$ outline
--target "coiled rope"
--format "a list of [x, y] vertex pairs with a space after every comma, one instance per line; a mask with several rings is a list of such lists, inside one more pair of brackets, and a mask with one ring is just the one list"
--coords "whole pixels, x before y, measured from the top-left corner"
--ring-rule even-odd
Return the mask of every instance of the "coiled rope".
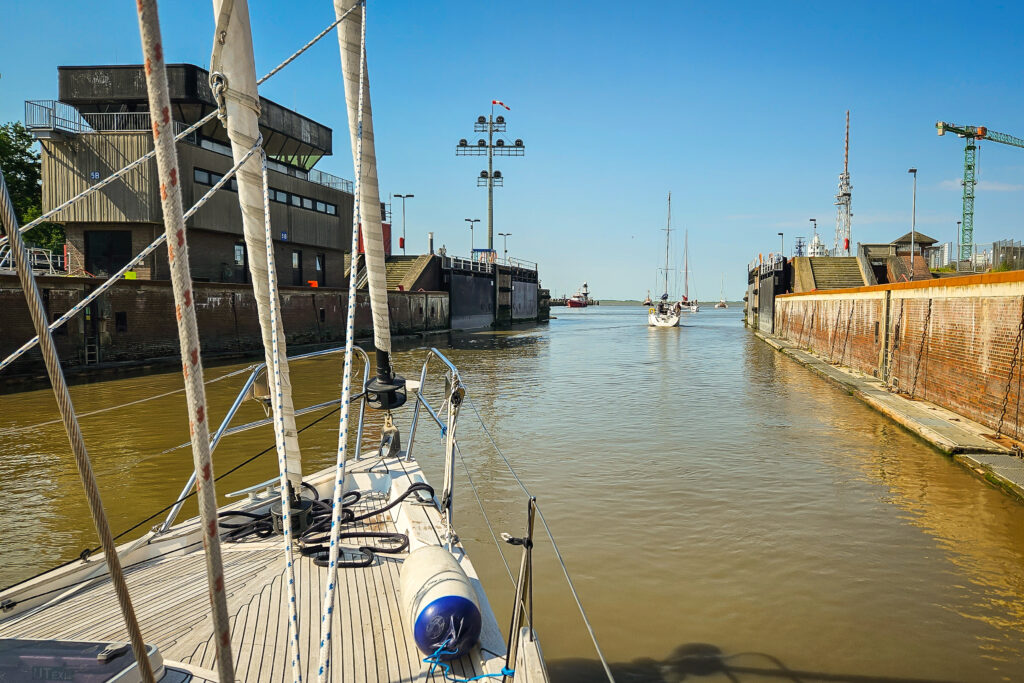
[[194, 464], [197, 475], [198, 502], [203, 529], [207, 577], [211, 603], [218, 672], [221, 681], [234, 681], [234, 671], [221, 549], [216, 524], [217, 504], [210, 445], [203, 371], [191, 280], [185, 222], [180, 185], [180, 173], [170, 111], [170, 101], [156, 0], [137, 0], [139, 23], [157, 163], [164, 222], [186, 392]]
[[134, 655], [139, 665], [143, 680], [149, 683], [154, 681], [152, 669], [132, 604], [98, 487], [51, 334], [47, 329], [45, 309], [32, 270], [3, 175], [0, 170], [0, 219], [10, 240], [18, 274], [35, 330], [41, 341], [40, 347], [85, 492], [93, 521], [100, 539], [118, 603], [125, 622]]

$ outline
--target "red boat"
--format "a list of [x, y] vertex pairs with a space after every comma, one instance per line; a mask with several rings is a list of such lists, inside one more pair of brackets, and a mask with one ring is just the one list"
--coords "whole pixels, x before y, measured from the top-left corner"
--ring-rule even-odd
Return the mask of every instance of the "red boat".
[[570, 297], [566, 298], [566, 305], [570, 308], [580, 308], [587, 307], [589, 303], [589, 293], [587, 284], [585, 281], [580, 290]]

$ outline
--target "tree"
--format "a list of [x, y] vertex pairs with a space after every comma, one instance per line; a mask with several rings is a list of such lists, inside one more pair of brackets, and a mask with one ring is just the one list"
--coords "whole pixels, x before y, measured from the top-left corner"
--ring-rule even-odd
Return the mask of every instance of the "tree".
[[[16, 215], [21, 226], [42, 215], [41, 190], [41, 165], [39, 152], [32, 149], [36, 141], [20, 121], [0, 125], [0, 164]], [[42, 223], [25, 234], [26, 242], [56, 251], [61, 250], [65, 241], [64, 229], [59, 225], [51, 223]]]

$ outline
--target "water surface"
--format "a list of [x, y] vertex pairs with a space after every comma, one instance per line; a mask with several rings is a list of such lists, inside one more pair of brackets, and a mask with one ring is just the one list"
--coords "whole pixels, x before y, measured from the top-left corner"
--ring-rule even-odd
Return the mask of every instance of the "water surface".
[[[546, 513], [601, 643], [620, 680], [867, 680], [992, 681], [1024, 679], [1024, 507], [991, 488], [915, 437], [758, 340], [742, 327], [740, 309], [703, 310], [677, 329], [648, 329], [642, 307], [604, 306], [578, 310], [554, 309], [558, 319], [540, 327], [433, 338], [462, 370], [470, 393], [458, 429], [461, 448], [494, 530], [522, 534], [526, 501], [475, 419], [474, 405]], [[0, 476], [6, 487], [0, 514], [0, 586], [71, 558], [97, 542], [61, 425], [25, 428], [57, 417], [49, 390], [0, 396]], [[175, 499], [192, 466], [189, 449], [166, 451], [188, 439], [182, 393], [81, 419], [114, 531], [126, 528]], [[593, 650], [548, 541], [537, 542], [536, 621], [555, 681], [599, 680]], [[459, 470], [456, 495], [456, 522], [504, 626], [512, 602], [511, 585], [463, 469]], [[180, 374], [168, 373], [73, 386], [76, 408], [83, 413], [180, 389]], [[294, 365], [295, 405], [309, 405], [337, 394], [340, 380], [336, 356]], [[307, 472], [327, 465], [335, 456], [337, 415], [306, 429], [301, 438]], [[273, 444], [265, 427], [228, 438], [214, 456], [218, 473]], [[276, 460], [272, 452], [217, 484], [222, 494], [275, 476]], [[433, 482], [441, 478], [440, 433], [432, 427], [419, 433], [416, 448]], [[208, 385], [212, 414], [218, 420], [231, 403], [243, 376]], [[396, 364], [408, 376], [417, 374], [422, 348], [399, 352]], [[246, 404], [237, 422], [263, 417], [260, 406]], [[208, 380], [247, 364], [207, 368]], [[508, 547], [506, 557], [515, 573], [520, 556]], [[717, 654], [695, 666], [691, 653]], [[299, 417], [300, 427], [318, 415]]]

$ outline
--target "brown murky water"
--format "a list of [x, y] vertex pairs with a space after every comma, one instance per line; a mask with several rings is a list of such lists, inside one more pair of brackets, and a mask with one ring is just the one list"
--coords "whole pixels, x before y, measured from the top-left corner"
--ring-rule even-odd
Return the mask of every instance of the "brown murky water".
[[[541, 328], [437, 338], [463, 372], [471, 395], [499, 444], [541, 502], [618, 680], [726, 680], [975, 681], [1024, 680], [1024, 509], [868, 408], [756, 340], [742, 328], [739, 311], [703, 311], [680, 329], [648, 329], [643, 308], [604, 307], [555, 311], [560, 318]], [[37, 391], [0, 397], [0, 477], [5, 489], [0, 514], [0, 586], [73, 557], [96, 541], [61, 425], [24, 428], [57, 417], [51, 392]], [[188, 449], [165, 452], [188, 438], [181, 393], [81, 419], [115, 532], [129, 526], [175, 499], [190, 470]], [[536, 621], [555, 681], [600, 680], [592, 649], [546, 539], [537, 549]], [[458, 426], [461, 447], [496, 531], [521, 533], [526, 502], [467, 407]], [[512, 599], [510, 583], [462, 469], [458, 471], [456, 520], [503, 623]], [[73, 387], [76, 408], [83, 413], [171, 391], [182, 386], [179, 374], [167, 373]], [[338, 392], [339, 363], [329, 356], [293, 367], [298, 407], [325, 400]], [[306, 470], [312, 472], [333, 460], [338, 418], [333, 415], [302, 434]], [[226, 438], [214, 459], [221, 473], [274, 442], [268, 428]], [[222, 494], [275, 476], [277, 459], [271, 453], [217, 484]], [[437, 429], [421, 430], [416, 447], [432, 480], [439, 481], [442, 466]], [[244, 377], [209, 385], [213, 416], [224, 415]], [[398, 355], [399, 367], [412, 376], [422, 354], [412, 349]], [[246, 405], [237, 423], [262, 418], [259, 406]], [[238, 367], [207, 368], [208, 380]], [[506, 552], [514, 572], [519, 555]]]

